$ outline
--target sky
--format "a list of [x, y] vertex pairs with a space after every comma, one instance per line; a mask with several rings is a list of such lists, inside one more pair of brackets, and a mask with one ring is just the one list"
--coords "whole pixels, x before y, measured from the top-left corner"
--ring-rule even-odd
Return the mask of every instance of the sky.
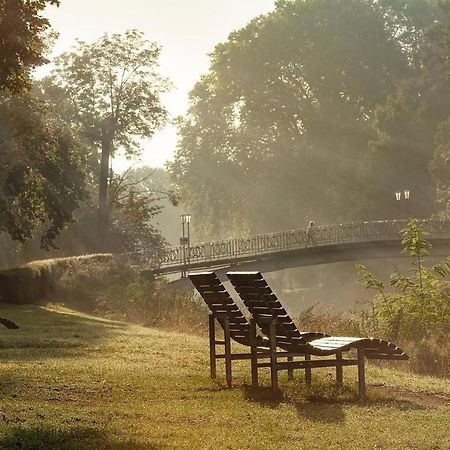
[[[274, 9], [274, 0], [61, 0], [61, 6], [48, 6], [44, 14], [50, 21], [54, 30], [60, 34], [51, 56], [55, 56], [70, 49], [76, 38], [86, 42], [93, 42], [104, 33], [121, 33], [129, 29], [137, 29], [145, 33], [147, 38], [161, 45], [160, 72], [171, 80], [174, 86], [171, 92], [162, 96], [162, 100], [172, 119], [186, 112], [188, 105], [188, 94], [200, 77], [209, 70], [209, 54], [219, 42], [225, 41], [230, 33], [246, 25], [251, 19]], [[170, 124], [162, 130], [157, 132], [152, 139], [142, 143], [143, 151], [142, 160], [139, 164], [127, 161], [123, 158], [115, 158], [113, 165], [115, 170], [122, 171], [133, 165], [148, 165], [154, 167], [164, 167], [166, 160], [172, 159], [175, 153], [177, 138], [176, 128]], [[38, 77], [45, 75], [52, 68], [50, 64], [36, 71]]]

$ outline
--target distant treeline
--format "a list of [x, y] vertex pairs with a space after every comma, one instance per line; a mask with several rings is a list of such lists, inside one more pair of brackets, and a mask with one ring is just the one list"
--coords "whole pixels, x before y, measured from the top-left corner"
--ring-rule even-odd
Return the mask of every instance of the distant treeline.
[[[169, 166], [172, 182], [162, 172], [136, 170], [116, 175], [110, 168], [110, 160], [119, 149], [131, 158], [140, 154], [142, 139], [148, 139], [169, 120], [160, 96], [172, 86], [157, 70], [161, 47], [134, 29], [121, 34], [105, 34], [93, 43], [77, 42], [72, 50], [54, 59], [51, 75], [41, 81], [32, 80], [32, 69], [47, 62], [49, 22], [42, 16], [46, 4], [58, 4], [58, 0], [10, 3], [0, 0], [0, 115], [0, 266], [43, 257], [41, 247], [62, 256], [89, 253], [145, 251], [153, 255], [170, 240], [175, 243], [178, 210], [173, 209], [163, 220], [158, 218], [163, 206], [180, 204], [191, 213], [194, 240], [209, 240], [303, 227], [312, 219], [320, 224], [389, 218], [449, 216], [450, 204], [450, 59], [450, 0], [277, 0], [274, 11], [256, 18], [214, 48], [209, 71], [199, 80], [190, 94], [190, 109], [178, 121], [180, 138], [175, 159]], [[397, 203], [394, 192], [410, 190], [407, 211], [404, 199]]]
[[216, 46], [211, 56], [210, 70], [196, 85], [190, 94], [190, 110], [179, 122], [180, 140], [176, 157], [170, 170], [191, 213], [199, 218], [193, 226], [200, 239], [236, 236], [305, 226], [310, 219], [325, 223], [404, 217], [407, 213], [404, 201], [396, 202], [394, 192], [410, 190], [409, 213], [417, 218], [437, 214], [448, 217], [450, 136], [450, 37], [449, 2], [428, 0], [295, 0], [279, 0], [273, 12], [256, 18], [243, 28], [230, 34], [227, 41]]

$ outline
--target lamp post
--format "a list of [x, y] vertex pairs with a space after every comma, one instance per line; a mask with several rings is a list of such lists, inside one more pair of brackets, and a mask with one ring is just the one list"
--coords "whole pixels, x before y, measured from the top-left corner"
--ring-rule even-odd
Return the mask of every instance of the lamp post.
[[[409, 206], [410, 192], [409, 190], [405, 190], [404, 189], [403, 194], [406, 204], [406, 218], [409, 218]], [[400, 191], [396, 191], [395, 194], [396, 201], [398, 201], [400, 202], [402, 198], [402, 192]]]
[[[181, 274], [182, 278], [186, 277], [187, 273], [187, 268], [190, 262], [190, 228], [191, 214], [180, 214], [180, 219], [182, 226], [182, 236], [180, 239], [180, 244], [183, 248], [183, 268]], [[185, 233], [185, 224], [187, 224], [187, 236]], [[187, 266], [186, 264], [186, 245], [187, 247]]]

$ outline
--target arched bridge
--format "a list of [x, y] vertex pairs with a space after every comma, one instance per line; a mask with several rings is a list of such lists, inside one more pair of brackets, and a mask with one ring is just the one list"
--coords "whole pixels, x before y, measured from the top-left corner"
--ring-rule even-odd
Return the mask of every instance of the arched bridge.
[[[408, 221], [393, 221], [378, 221], [322, 226], [315, 229], [314, 240], [310, 240], [303, 229], [260, 235], [244, 238], [168, 248], [161, 255], [159, 267], [152, 269], [153, 274], [166, 274], [196, 270], [228, 268], [232, 266], [241, 270], [258, 270], [269, 272], [285, 268], [345, 261], [379, 258], [401, 257], [401, 231]], [[450, 256], [450, 221], [425, 220], [420, 222], [424, 229], [431, 234], [425, 238], [433, 244], [432, 256]]]

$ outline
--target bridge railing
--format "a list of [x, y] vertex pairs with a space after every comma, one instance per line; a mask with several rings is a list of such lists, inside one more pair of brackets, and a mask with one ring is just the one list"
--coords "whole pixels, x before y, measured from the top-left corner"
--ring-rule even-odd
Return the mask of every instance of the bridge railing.
[[[272, 233], [243, 238], [195, 244], [189, 247], [178, 246], [164, 250], [160, 256], [161, 267], [179, 266], [186, 264], [221, 261], [225, 260], [232, 261], [247, 257], [278, 253], [310, 247], [316, 247], [346, 243], [370, 242], [396, 240], [401, 240], [401, 230], [406, 226], [407, 220], [396, 220], [392, 221], [376, 221], [316, 227], [313, 240], [308, 239], [305, 229], [292, 230], [284, 232]], [[420, 223], [430, 234], [429, 239], [435, 239], [450, 238], [450, 221], [425, 220]]]

